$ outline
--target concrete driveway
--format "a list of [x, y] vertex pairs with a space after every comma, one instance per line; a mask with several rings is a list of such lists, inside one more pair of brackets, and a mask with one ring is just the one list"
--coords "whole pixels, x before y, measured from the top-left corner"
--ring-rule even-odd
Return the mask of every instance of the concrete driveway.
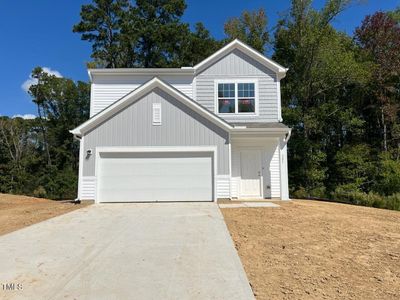
[[66, 214], [0, 237], [0, 299], [254, 299], [253, 295], [242, 266], [221, 214], [215, 203], [153, 203], [151, 204], [110, 204], [94, 205]]

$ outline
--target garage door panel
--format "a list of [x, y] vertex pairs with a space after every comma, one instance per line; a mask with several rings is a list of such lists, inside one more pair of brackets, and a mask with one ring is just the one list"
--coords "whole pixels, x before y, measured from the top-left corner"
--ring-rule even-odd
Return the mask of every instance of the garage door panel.
[[100, 158], [98, 174], [98, 181], [99, 185], [98, 198], [100, 202], [129, 202], [152, 201], [213, 201], [213, 159], [211, 153], [101, 153]]

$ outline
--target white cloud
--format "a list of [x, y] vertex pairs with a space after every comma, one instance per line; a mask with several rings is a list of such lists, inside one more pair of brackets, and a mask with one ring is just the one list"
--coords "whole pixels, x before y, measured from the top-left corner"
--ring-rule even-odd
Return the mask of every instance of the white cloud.
[[[29, 77], [21, 86], [22, 89], [26, 92], [28, 92], [31, 85], [33, 85], [37, 83], [37, 79], [31, 77], [33, 76], [29, 75]], [[61, 73], [60, 72], [56, 70], [52, 70], [52, 69], [48, 67], [44, 67], [42, 68], [44, 72], [50, 75], [53, 75], [59, 78], [61, 78], [63, 77]]]
[[23, 115], [19, 114], [15, 114], [17, 115], [13, 115], [12, 118], [17, 118], [19, 117], [25, 119], [35, 119], [36, 117], [35, 115], [31, 114], [25, 114]]

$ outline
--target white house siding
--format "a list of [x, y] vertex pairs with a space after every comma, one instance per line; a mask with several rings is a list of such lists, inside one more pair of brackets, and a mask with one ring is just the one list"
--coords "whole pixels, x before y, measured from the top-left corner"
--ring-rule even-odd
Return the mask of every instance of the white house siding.
[[255, 79], [258, 81], [259, 111], [259, 116], [237, 116], [239, 115], [227, 116], [221, 116], [228, 121], [243, 122], [277, 122], [279, 117], [278, 110], [278, 98], [276, 74], [275, 73], [238, 50], [234, 50], [222, 58], [214, 64], [209, 67], [196, 76], [196, 100], [210, 111], [215, 112], [215, 80], [222, 79], [226, 80], [231, 78], [234, 79]]
[[[251, 138], [237, 139], [232, 139], [232, 174], [230, 184], [231, 198], [240, 198], [240, 182], [241, 178], [240, 159], [240, 151], [248, 149], [258, 149], [262, 151], [263, 182], [264, 194], [265, 198], [281, 198], [281, 180], [280, 163], [279, 138], [267, 138], [249, 139]], [[270, 186], [269, 190], [265, 187]]]
[[[110, 105], [152, 78], [155, 76], [149, 75], [97, 75], [94, 79], [91, 88], [91, 97], [90, 116], [93, 116]], [[193, 78], [192, 76], [165, 75], [158, 76], [158, 77], [171, 85], [192, 99], [193, 94], [193, 90], [192, 86]]]
[[82, 200], [90, 200], [95, 199], [96, 185], [96, 177], [94, 176], [82, 176], [80, 190], [80, 194], [79, 198]]
[[230, 198], [230, 175], [217, 175], [216, 182], [217, 198]]
[[280, 166], [280, 155], [279, 144], [277, 144], [274, 150], [271, 161], [270, 165], [271, 179], [271, 198], [279, 198], [281, 197], [281, 193]]
[[[115, 115], [91, 131], [84, 135], [84, 145], [83, 154], [87, 153], [87, 150], [91, 149], [93, 154], [88, 158], [83, 158], [82, 183], [82, 191], [92, 189], [95, 170], [96, 147], [121, 146], [217, 146], [217, 187], [221, 187], [221, 191], [217, 191], [217, 195], [229, 195], [227, 184], [229, 185], [229, 180], [226, 180], [226, 176], [229, 176], [229, 133], [215, 125], [163, 91], [159, 89], [154, 90]], [[153, 126], [152, 121], [152, 103], [161, 103], [162, 118], [162, 122], [161, 126]]]
[[281, 196], [280, 196], [282, 200], [290, 200], [289, 196], [288, 179], [288, 172], [287, 151], [287, 142], [285, 141], [281, 138], [280, 141], [280, 160], [281, 180]]

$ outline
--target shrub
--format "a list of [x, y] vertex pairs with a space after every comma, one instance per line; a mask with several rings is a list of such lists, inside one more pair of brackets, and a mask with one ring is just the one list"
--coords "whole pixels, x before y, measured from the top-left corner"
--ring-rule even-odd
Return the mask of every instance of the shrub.
[[391, 195], [387, 197], [387, 206], [386, 208], [394, 210], [400, 210], [400, 193], [396, 193], [396, 194]]
[[298, 199], [303, 199], [308, 198], [309, 195], [307, 191], [302, 187], [300, 187], [300, 188], [293, 192], [292, 197]]
[[375, 185], [373, 189], [382, 194], [389, 195], [395, 194], [400, 192], [400, 161], [392, 159], [389, 155], [381, 155], [381, 158], [379, 166], [379, 179]]
[[38, 186], [33, 192], [33, 194], [35, 197], [42, 198], [46, 197], [47, 192], [46, 191], [44, 187], [42, 186]]
[[390, 196], [382, 196], [373, 192], [367, 193], [362, 192], [358, 190], [353, 190], [345, 188], [347, 187], [340, 186], [332, 193], [332, 197], [334, 201], [345, 203], [357, 205], [396, 210], [400, 210], [400, 193], [394, 194]]

